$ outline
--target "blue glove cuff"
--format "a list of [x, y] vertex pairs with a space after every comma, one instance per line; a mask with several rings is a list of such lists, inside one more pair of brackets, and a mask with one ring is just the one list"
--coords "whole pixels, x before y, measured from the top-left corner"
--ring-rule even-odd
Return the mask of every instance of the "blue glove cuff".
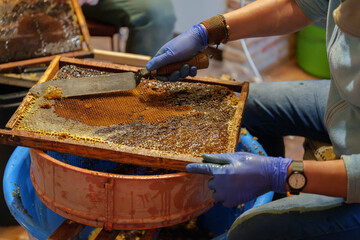
[[286, 191], [287, 170], [289, 166], [293, 160], [289, 158], [283, 158], [279, 157], [279, 158], [272, 159], [273, 164], [274, 164], [273, 168], [272, 185], [272, 190], [275, 192], [281, 193], [285, 193]]
[[208, 44], [207, 32], [205, 28], [205, 27], [200, 24], [195, 24], [197, 25], [192, 26], [197, 29], [203, 41], [202, 43], [203, 47], [207, 46]]

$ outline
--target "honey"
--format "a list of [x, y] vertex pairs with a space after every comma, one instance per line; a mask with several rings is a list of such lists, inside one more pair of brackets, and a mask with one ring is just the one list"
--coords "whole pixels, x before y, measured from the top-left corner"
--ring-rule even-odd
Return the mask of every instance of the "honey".
[[48, 100], [55, 99], [60, 99], [62, 95], [62, 89], [55, 86], [53, 86], [49, 85], [48, 87], [47, 85], [47, 89], [46, 87], [45, 93], [43, 97]]
[[42, 102], [44, 103], [39, 103], [39, 105], [41, 108], [45, 108], [48, 109], [52, 107], [52, 104], [49, 102]]

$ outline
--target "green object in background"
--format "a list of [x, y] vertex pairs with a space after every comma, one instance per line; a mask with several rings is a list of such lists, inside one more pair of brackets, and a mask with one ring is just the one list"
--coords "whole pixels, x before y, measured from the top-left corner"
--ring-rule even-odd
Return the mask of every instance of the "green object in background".
[[330, 72], [326, 49], [326, 33], [325, 29], [318, 27], [314, 25], [311, 25], [299, 31], [297, 37], [297, 46], [296, 57], [298, 65], [305, 71], [315, 76], [322, 78], [330, 78]]

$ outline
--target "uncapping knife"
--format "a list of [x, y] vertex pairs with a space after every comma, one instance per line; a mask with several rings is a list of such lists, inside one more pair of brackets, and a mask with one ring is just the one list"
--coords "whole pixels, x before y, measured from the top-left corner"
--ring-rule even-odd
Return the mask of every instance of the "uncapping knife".
[[48, 81], [33, 86], [29, 91], [32, 94], [39, 97], [44, 95], [48, 86], [53, 86], [61, 89], [62, 93], [61, 97], [70, 97], [94, 95], [121, 91], [134, 89], [141, 82], [141, 78], [150, 74], [159, 75], [167, 75], [176, 70], [180, 69], [182, 65], [187, 64], [190, 66], [195, 66], [199, 69], [203, 69], [208, 67], [209, 63], [208, 56], [202, 52], [189, 60], [168, 65], [158, 69], [156, 72], [150, 72], [145, 68], [141, 69], [136, 72], [117, 73], [106, 75], [102, 75], [90, 77], [73, 78]]

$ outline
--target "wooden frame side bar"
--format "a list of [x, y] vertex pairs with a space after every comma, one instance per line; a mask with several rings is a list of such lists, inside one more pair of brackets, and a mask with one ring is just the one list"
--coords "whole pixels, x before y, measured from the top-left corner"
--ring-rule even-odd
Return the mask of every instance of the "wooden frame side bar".
[[92, 46], [90, 34], [87, 26], [86, 21], [81, 8], [78, 2], [78, 0], [71, 0], [73, 5], [76, 16], [77, 16], [79, 25], [83, 36], [88, 48], [88, 50], [92, 51], [93, 50], [93, 46]]
[[[53, 56], [48, 56], [30, 59], [0, 64], [0, 73], [6, 73], [12, 70], [22, 66], [29, 66], [43, 64], [47, 64], [51, 62], [57, 55], [51, 55]], [[70, 57], [85, 57], [89, 56], [89, 58], [92, 54], [92, 52], [88, 51], [74, 51], [76, 52], [72, 52], [60, 54], [61, 56]]]
[[67, 219], [58, 227], [48, 239], [49, 240], [72, 240], [84, 229], [85, 225]]
[[135, 54], [118, 52], [103, 50], [98, 49], [94, 49], [93, 51], [94, 55], [94, 59], [98, 60], [107, 61], [119, 64], [125, 64], [134, 66], [145, 67], [146, 63], [152, 58], [150, 56]]

